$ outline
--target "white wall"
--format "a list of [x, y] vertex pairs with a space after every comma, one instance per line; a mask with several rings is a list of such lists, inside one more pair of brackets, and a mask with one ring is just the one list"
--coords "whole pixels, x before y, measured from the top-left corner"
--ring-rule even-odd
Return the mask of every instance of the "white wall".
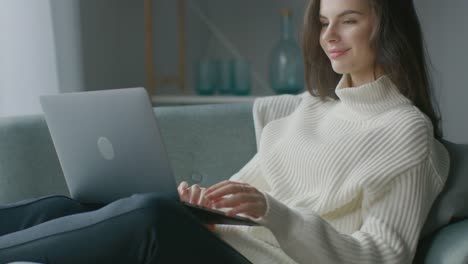
[[57, 69], [57, 72], [60, 92], [73, 92], [85, 90], [83, 67], [83, 50], [81, 29], [80, 16], [80, 0], [51, 0], [51, 5], [52, 25], [54, 34]]
[[31, 114], [41, 112], [38, 100], [38, 95], [46, 93], [58, 93], [58, 83], [55, 52], [55, 47], [52, 29], [50, 0], [33, 1], [27, 0], [1, 0], [0, 5], [0, 116]]
[[38, 99], [39, 95], [63, 92], [71, 92], [84, 90], [82, 63], [81, 33], [79, 14], [79, 0], [42, 0], [38, 1], [26, 0], [0, 0], [0, 116], [22, 115], [42, 113]]

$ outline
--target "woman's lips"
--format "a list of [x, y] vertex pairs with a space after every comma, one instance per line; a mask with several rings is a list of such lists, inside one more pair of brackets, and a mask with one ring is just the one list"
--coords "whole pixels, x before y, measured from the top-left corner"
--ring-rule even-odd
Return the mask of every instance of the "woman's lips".
[[344, 55], [349, 49], [345, 49], [347, 50], [333, 50], [329, 51], [329, 55], [330, 59], [335, 59]]

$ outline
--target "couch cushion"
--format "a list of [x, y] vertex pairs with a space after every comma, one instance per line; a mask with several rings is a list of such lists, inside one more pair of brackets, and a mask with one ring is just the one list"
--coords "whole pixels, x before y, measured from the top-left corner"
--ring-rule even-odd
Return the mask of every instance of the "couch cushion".
[[468, 257], [468, 235], [468, 219], [460, 222], [453, 224], [443, 228], [434, 235], [428, 242], [425, 249], [426, 254], [420, 257], [419, 262], [415, 263], [434, 264], [445, 264], [467, 263]]
[[443, 190], [436, 200], [430, 212], [421, 234], [422, 238], [444, 226], [459, 219], [463, 219], [468, 217], [468, 189], [468, 145], [461, 144], [457, 144], [444, 140], [440, 141], [444, 144], [448, 151], [450, 156], [450, 170], [449, 175]]

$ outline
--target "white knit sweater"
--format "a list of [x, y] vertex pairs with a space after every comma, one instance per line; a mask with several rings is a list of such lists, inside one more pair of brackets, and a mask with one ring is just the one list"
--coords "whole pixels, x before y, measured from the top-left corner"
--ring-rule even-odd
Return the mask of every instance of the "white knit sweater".
[[347, 88], [347, 78], [343, 78], [335, 90], [340, 100], [330, 100], [323, 102], [307, 93], [296, 96], [287, 95], [262, 98], [255, 102], [253, 110], [258, 149], [257, 153], [231, 180], [249, 183], [265, 193], [268, 205], [267, 213], [260, 221], [265, 227], [217, 226], [217, 233], [228, 243], [254, 263], [360, 263], [410, 263], [414, 255], [420, 231], [434, 200], [444, 185], [449, 169], [449, 156], [443, 145], [434, 139], [432, 125], [429, 119], [399, 92], [397, 88], [388, 77], [384, 76], [376, 81], [359, 87]]

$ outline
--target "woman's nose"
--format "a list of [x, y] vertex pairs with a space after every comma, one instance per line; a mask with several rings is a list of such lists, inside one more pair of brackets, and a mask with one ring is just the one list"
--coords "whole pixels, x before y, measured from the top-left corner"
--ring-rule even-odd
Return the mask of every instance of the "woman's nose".
[[327, 42], [335, 42], [339, 40], [339, 35], [335, 26], [331, 24], [329, 24], [325, 29], [325, 30], [322, 35], [323, 40]]

